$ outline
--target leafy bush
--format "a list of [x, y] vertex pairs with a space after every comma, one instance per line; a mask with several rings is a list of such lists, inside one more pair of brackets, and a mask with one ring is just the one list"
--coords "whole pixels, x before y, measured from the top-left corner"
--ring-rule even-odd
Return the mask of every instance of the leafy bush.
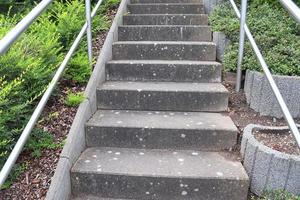
[[261, 200], [300, 200], [300, 196], [296, 196], [283, 190], [276, 190], [272, 191], [268, 191], [264, 192], [264, 193], [260, 199]]
[[[55, 1], [22, 36], [9, 50], [6, 54], [0, 57], [0, 153], [0, 168], [1, 168], [32, 113], [36, 103], [45, 90], [66, 53], [76, 37], [85, 21], [85, 9], [83, 0]], [[65, 73], [64, 78], [71, 79], [78, 83], [85, 83], [90, 75], [92, 70], [87, 57], [87, 45], [84, 37], [79, 46], [77, 51], [73, 56], [69, 64]], [[26, 148], [38, 156], [42, 148], [55, 148], [51, 146], [53, 139], [50, 134], [37, 129], [33, 132]], [[0, 39], [22, 18], [31, 10], [27, 8], [24, 13], [16, 13], [0, 14]], [[98, 13], [93, 20], [93, 33], [100, 31], [107, 30], [110, 25], [109, 19], [102, 13]], [[107, 1], [104, 1], [105, 6]]]
[[79, 106], [80, 103], [84, 101], [85, 97], [82, 92], [78, 93], [69, 93], [67, 96], [65, 103], [66, 105], [71, 107], [75, 107]]
[[[262, 0], [251, 0], [248, 10], [247, 23], [253, 35], [268, 64], [270, 69], [273, 74], [288, 75], [300, 75], [300, 39], [299, 35], [300, 31], [299, 27], [283, 8], [274, 1]], [[236, 67], [238, 51], [239, 23], [231, 6], [227, 3], [217, 7], [209, 19], [214, 31], [220, 31], [225, 33], [231, 41], [224, 55], [224, 66], [227, 71], [236, 71]], [[243, 69], [249, 69], [258, 71], [262, 70], [248, 41], [246, 39], [244, 54]]]

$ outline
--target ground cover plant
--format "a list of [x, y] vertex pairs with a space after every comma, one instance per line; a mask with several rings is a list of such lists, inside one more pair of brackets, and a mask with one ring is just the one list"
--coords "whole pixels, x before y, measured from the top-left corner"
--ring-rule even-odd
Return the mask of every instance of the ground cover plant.
[[[0, 168], [1, 168], [27, 122], [37, 102], [45, 90], [66, 53], [76, 37], [85, 21], [85, 9], [83, 0], [61, 1], [54, 1], [47, 11], [42, 14], [22, 36], [9, 50], [6, 54], [0, 57], [0, 153]], [[63, 78], [73, 83], [85, 85], [90, 75], [92, 70], [87, 57], [86, 42], [84, 37], [79, 47], [69, 64]], [[26, 146], [26, 150], [31, 151], [33, 156], [39, 156], [42, 148], [57, 148], [62, 144], [53, 144], [53, 137], [48, 132], [39, 128], [34, 130], [31, 137]], [[0, 14], [0, 39], [23, 17], [29, 12], [34, 4], [28, 3], [28, 7], [22, 12], [13, 13], [11, 9], [8, 13]], [[111, 22], [106, 15], [104, 8], [109, 8], [115, 6], [115, 0], [106, 0], [93, 21], [93, 33], [108, 30]], [[16, 166], [15, 173], [11, 173], [11, 177], [15, 177], [19, 173], [25, 169], [23, 163]], [[77, 96], [75, 104], [79, 104], [78, 97]]]
[[[300, 26], [290, 17], [288, 13], [277, 1], [263, 0], [253, 0], [249, 2], [247, 20], [248, 26], [252, 33], [272, 73], [280, 75], [300, 75]], [[237, 18], [229, 2], [216, 7], [209, 19], [214, 31], [219, 31], [224, 32], [231, 42], [225, 52], [223, 63], [227, 71], [236, 71], [236, 67], [238, 51], [239, 23]], [[246, 38], [243, 65], [243, 69], [249, 69], [258, 71], [262, 71], [260, 66], [249, 43]], [[296, 4], [300, 5], [300, 1], [296, 0]]]

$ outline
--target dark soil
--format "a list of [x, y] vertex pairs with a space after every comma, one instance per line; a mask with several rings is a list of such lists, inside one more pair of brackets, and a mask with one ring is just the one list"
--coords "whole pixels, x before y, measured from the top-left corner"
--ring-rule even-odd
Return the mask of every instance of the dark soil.
[[[52, 149], [43, 149], [40, 157], [33, 157], [30, 152], [24, 150], [18, 159], [17, 163], [21, 163], [26, 165], [26, 168], [13, 183], [10, 188], [0, 191], [0, 200], [22, 200], [41, 199], [45, 199], [48, 190], [58, 162], [62, 147]], [[71, 126], [77, 110], [75, 107], [69, 107], [65, 105], [65, 100], [68, 92], [79, 92], [84, 91], [85, 87], [68, 80], [62, 80], [59, 84], [56, 92], [49, 100], [41, 116], [37, 127], [41, 128], [46, 131], [51, 133], [54, 137], [54, 143], [63, 145]], [[107, 34], [107, 32], [99, 32], [93, 41], [93, 51], [95, 58], [99, 55]], [[109, 11], [109, 18], [112, 20], [117, 12], [117, 8]]]
[[[228, 109], [229, 115], [232, 119], [239, 130], [238, 145], [234, 148], [235, 152], [240, 150], [240, 145], [242, 133], [245, 127], [249, 124], [257, 124], [269, 126], [287, 126], [287, 124], [285, 120], [267, 116], [261, 116], [260, 114], [249, 107], [246, 101], [246, 98], [243, 90], [240, 90], [240, 92], [236, 92], [235, 89], [235, 74], [231, 73], [226, 73], [224, 79], [223, 83], [230, 93], [229, 100], [229, 104]], [[295, 119], [295, 123], [300, 123], [300, 119]]]
[[[240, 147], [242, 136], [243, 131], [245, 127], [249, 124], [257, 124], [269, 126], [286, 126], [287, 124], [284, 119], [278, 119], [273, 117], [265, 116], [260, 116], [260, 114], [249, 107], [246, 101], [246, 98], [243, 90], [240, 90], [240, 92], [235, 92], [235, 87], [236, 75], [233, 73], [225, 73], [223, 83], [230, 93], [229, 100], [229, 104], [228, 109], [229, 115], [232, 119], [237, 127], [239, 131], [238, 136], [238, 141], [236, 146], [232, 149], [232, 153], [239, 156], [240, 154]], [[260, 198], [250, 192], [249, 193], [248, 200], [259, 200]], [[295, 119], [295, 123], [300, 123], [300, 119]], [[279, 141], [283, 142], [280, 140], [276, 140]]]
[[285, 153], [295, 155], [300, 155], [300, 150], [293, 136], [290, 132], [291, 131], [283, 131], [279, 133], [266, 132], [261, 130], [257, 130], [253, 132], [256, 139], [265, 145], [275, 150]]

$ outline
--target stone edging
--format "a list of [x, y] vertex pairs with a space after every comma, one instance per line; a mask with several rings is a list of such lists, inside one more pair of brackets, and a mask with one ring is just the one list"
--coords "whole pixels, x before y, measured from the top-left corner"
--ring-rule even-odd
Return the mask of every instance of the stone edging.
[[[274, 116], [272, 117], [282, 118], [283, 116], [282, 112], [270, 86], [264, 74], [259, 72], [247, 70], [245, 80], [245, 85], [244, 89], [246, 96], [247, 102], [251, 108], [263, 115]], [[273, 75], [275, 81], [293, 117], [300, 117], [300, 77], [294, 76], [289, 76]]]
[[122, 0], [119, 7], [110, 29], [106, 37], [105, 42], [102, 48], [95, 67], [87, 85], [86, 89], [84, 94], [86, 98], [80, 105], [78, 109], [73, 122], [71, 128], [67, 137], [66, 143], [60, 156], [59, 161], [56, 168], [55, 173], [51, 180], [51, 184], [46, 197], [47, 200], [65, 200], [70, 199], [71, 195], [70, 169], [78, 158], [83, 150], [86, 148], [85, 137], [85, 124], [97, 109], [96, 100], [96, 87], [105, 81], [105, 63], [112, 59], [112, 43], [117, 41], [118, 35], [118, 27], [123, 21], [123, 16], [127, 11], [127, 5], [130, 0]]
[[241, 149], [241, 153], [243, 158], [243, 164], [249, 177], [250, 181], [250, 189], [254, 194], [260, 195], [266, 190], [283, 189], [294, 194], [299, 195], [300, 193], [300, 156], [286, 154], [272, 149], [264, 145], [255, 139], [252, 133], [254, 129], [259, 130], [269, 130], [273, 132], [276, 132], [284, 130], [288, 130], [288, 127], [273, 127], [250, 124], [244, 130], [242, 141]]

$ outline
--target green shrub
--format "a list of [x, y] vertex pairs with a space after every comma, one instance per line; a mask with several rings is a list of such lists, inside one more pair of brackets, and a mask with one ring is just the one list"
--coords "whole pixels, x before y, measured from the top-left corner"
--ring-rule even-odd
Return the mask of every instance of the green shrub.
[[264, 193], [260, 199], [261, 200], [300, 200], [300, 196], [296, 196], [283, 190], [276, 190], [272, 191], [268, 191], [264, 192]]
[[79, 106], [80, 103], [84, 101], [85, 97], [82, 92], [78, 93], [68, 93], [65, 103], [66, 105], [71, 107], [75, 107]]
[[59, 147], [60, 147], [60, 145], [55, 143], [53, 135], [51, 133], [44, 131], [41, 129], [35, 129], [31, 134], [30, 139], [27, 143], [25, 147], [25, 149], [30, 151], [32, 156], [36, 157], [40, 157], [41, 155], [41, 151], [44, 149], [55, 149]]
[[[247, 23], [270, 69], [273, 74], [288, 75], [300, 75], [300, 37], [299, 35], [300, 31], [299, 27], [283, 8], [266, 0], [255, 0], [250, 2], [248, 10]], [[210, 17], [210, 22], [212, 25], [214, 31], [221, 31], [225, 33], [231, 41], [230, 46], [226, 49], [224, 57], [224, 66], [227, 71], [236, 71], [237, 56], [238, 52], [239, 22], [233, 10], [229, 4], [225, 4], [218, 6]], [[244, 52], [243, 69], [249, 69], [258, 71], [262, 71], [261, 67], [256, 58], [248, 41], [246, 40], [245, 48]]]
[[[83, 0], [61, 0], [54, 3], [41, 15], [9, 50], [6, 54], [0, 57], [0, 153], [0, 168], [2, 168], [3, 164], [29, 119], [37, 102], [45, 90], [66, 53], [85, 22], [85, 9]], [[84, 37], [76, 52], [73, 56], [68, 65], [64, 77], [78, 83], [86, 83], [90, 75], [92, 70], [87, 57], [87, 52], [86, 37]], [[26, 147], [33, 155], [38, 156], [43, 148], [55, 148], [52, 135], [37, 129], [32, 134]], [[0, 14], [0, 39], [24, 16], [31, 10], [27, 8], [24, 12], [16, 13]], [[101, 31], [108, 30], [111, 22], [104, 14], [98, 13], [93, 20], [93, 33]], [[81, 95], [75, 96], [68, 101], [73, 105], [79, 104], [82, 99]]]

